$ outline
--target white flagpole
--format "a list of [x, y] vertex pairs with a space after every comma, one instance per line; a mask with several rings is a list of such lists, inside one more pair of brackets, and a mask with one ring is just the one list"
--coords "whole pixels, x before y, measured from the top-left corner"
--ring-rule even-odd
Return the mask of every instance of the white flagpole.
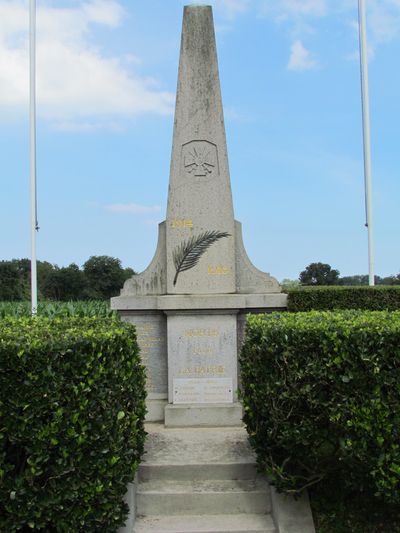
[[374, 266], [374, 257], [372, 215], [372, 182], [371, 159], [370, 126], [369, 101], [368, 76], [368, 59], [367, 44], [366, 23], [365, 0], [358, 0], [359, 28], [360, 64], [361, 78], [362, 105], [363, 127], [364, 170], [365, 190], [366, 225], [368, 232], [368, 251], [369, 273], [369, 286], [375, 285]]
[[36, 4], [36, 0], [30, 0], [30, 129], [29, 141], [30, 149], [30, 173], [31, 195], [31, 311], [32, 315], [37, 315], [37, 269], [36, 246], [36, 233], [38, 229], [37, 214], [36, 181], [36, 87], [36, 70], [35, 66], [36, 60]]

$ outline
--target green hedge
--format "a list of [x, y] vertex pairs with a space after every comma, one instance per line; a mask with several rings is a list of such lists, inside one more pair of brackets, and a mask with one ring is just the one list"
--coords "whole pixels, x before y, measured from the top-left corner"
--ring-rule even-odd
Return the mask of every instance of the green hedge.
[[68, 318], [4, 318], [0, 323], [0, 531], [10, 533], [18, 531], [34, 531], [75, 533], [114, 532], [124, 522], [128, 510], [123, 498], [128, 481], [132, 481], [143, 451], [144, 435], [143, 421], [145, 413], [145, 373], [140, 363], [134, 328], [116, 319]]
[[351, 309], [374, 310], [387, 310], [392, 311], [400, 309], [400, 286], [380, 286], [370, 287], [366, 286], [362, 287], [358, 286], [351, 287], [331, 286], [305, 287], [287, 290], [288, 296], [287, 306], [288, 310], [293, 312], [319, 310]]
[[345, 311], [333, 312], [287, 313], [248, 317], [245, 341], [240, 355], [243, 386], [244, 419], [261, 468], [266, 471], [278, 489], [295, 493], [324, 479], [342, 483], [343, 489], [372, 493], [389, 502], [400, 504], [400, 312], [378, 312]]

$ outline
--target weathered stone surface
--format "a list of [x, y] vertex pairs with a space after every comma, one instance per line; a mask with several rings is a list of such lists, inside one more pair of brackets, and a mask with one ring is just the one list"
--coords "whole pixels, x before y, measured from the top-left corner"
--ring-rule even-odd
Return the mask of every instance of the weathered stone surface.
[[[174, 294], [232, 293], [236, 291], [235, 282], [234, 225], [232, 200], [216, 51], [211, 6], [187, 6], [184, 11], [173, 142], [167, 215], [167, 293]], [[215, 236], [195, 266], [179, 273], [179, 252], [185, 246], [211, 234]]]
[[315, 533], [315, 529], [311, 510], [309, 502], [308, 494], [305, 490], [297, 500], [292, 495], [279, 494], [274, 487], [271, 487], [272, 511], [275, 523], [277, 524], [279, 533]]
[[218, 310], [241, 310], [245, 312], [264, 312], [282, 309], [286, 307], [287, 295], [282, 293], [263, 293], [259, 294], [186, 295], [143, 296], [128, 296], [112, 298], [111, 303], [111, 307], [121, 312], [125, 317], [125, 312], [132, 309], [144, 311], [151, 310], [167, 311], [178, 310]]
[[239, 427], [243, 425], [242, 420], [243, 412], [242, 405], [238, 402], [233, 403], [213, 404], [173, 404], [169, 403], [165, 408], [165, 416], [164, 423], [166, 428], [185, 428], [210, 427], [214, 428], [233, 427]]
[[[122, 313], [123, 319], [136, 326], [137, 339], [140, 349], [142, 360], [147, 370], [147, 387], [148, 399], [158, 401], [167, 399], [168, 389], [167, 358], [167, 325], [165, 313], [150, 311], [145, 313], [135, 312]], [[159, 420], [158, 415], [155, 419], [154, 415], [148, 418], [152, 420]]]
[[242, 232], [242, 226], [240, 222], [235, 221], [235, 234], [236, 264], [236, 289], [238, 293], [250, 294], [257, 293], [280, 293], [281, 289], [277, 280], [268, 274], [259, 270], [253, 265], [248, 257], [243, 243]]
[[[149, 266], [144, 272], [135, 275], [126, 281], [122, 290], [121, 291], [121, 297], [125, 297], [131, 295], [139, 295], [143, 296], [165, 294], [166, 292], [166, 239], [165, 222], [161, 222], [159, 226], [158, 242], [156, 252], [152, 261]], [[118, 298], [113, 299], [118, 306]]]

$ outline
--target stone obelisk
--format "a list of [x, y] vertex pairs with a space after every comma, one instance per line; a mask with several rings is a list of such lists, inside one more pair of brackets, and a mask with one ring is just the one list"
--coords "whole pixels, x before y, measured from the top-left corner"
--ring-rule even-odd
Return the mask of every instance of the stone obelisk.
[[112, 307], [118, 310], [123, 319], [136, 325], [139, 343], [148, 374], [148, 420], [164, 420], [167, 426], [236, 425], [241, 421], [241, 407], [237, 400], [238, 377], [237, 356], [246, 315], [250, 312], [264, 312], [285, 308], [286, 300], [275, 278], [254, 268], [247, 256], [242, 241], [240, 223], [234, 220], [225, 132], [211, 6], [186, 6], [184, 11], [167, 212], [167, 220], [160, 224], [157, 251], [149, 267], [142, 273], [134, 276], [126, 282], [120, 296], [112, 299]]
[[[167, 292], [172, 294], [236, 293], [234, 239], [234, 219], [225, 133], [212, 14], [211, 8], [206, 6], [185, 7], [184, 13], [171, 164], [167, 217], [170, 222], [167, 227]], [[191, 239], [193, 244], [199, 241], [199, 251], [202, 252], [201, 237], [205, 240], [204, 260], [200, 259], [194, 267], [185, 272], [179, 273], [179, 248]]]

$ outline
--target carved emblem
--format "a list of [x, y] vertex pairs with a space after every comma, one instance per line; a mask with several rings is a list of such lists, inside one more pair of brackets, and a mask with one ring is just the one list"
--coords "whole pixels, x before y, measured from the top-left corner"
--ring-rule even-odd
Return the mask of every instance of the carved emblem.
[[218, 158], [216, 145], [207, 141], [201, 140], [197, 140], [184, 144], [182, 147], [182, 155], [183, 167], [186, 173], [197, 178], [211, 177], [216, 174], [219, 174]]
[[183, 272], [192, 268], [197, 265], [198, 262], [201, 257], [211, 245], [220, 239], [230, 236], [230, 234], [226, 232], [212, 231], [205, 231], [197, 236], [193, 236], [186, 241], [184, 241], [173, 250], [173, 261], [176, 269], [176, 273], [172, 284], [175, 286], [180, 272]]

